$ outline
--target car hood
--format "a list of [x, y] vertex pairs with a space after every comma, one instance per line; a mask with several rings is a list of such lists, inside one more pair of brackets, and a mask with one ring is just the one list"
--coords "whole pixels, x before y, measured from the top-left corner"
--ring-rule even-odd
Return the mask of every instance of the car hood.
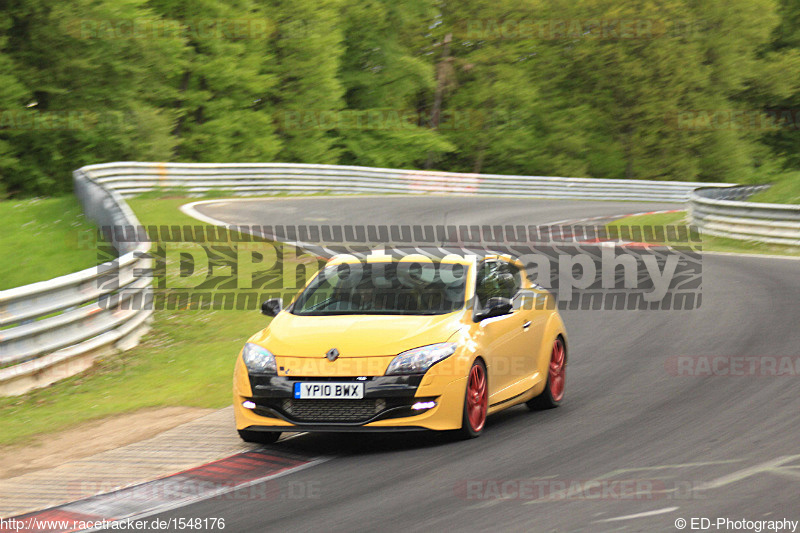
[[252, 337], [250, 341], [265, 347], [277, 356], [322, 357], [332, 348], [338, 349], [341, 357], [361, 357], [395, 355], [409, 349], [448, 340], [462, 325], [460, 312], [438, 315], [417, 316], [409, 315], [371, 315], [297, 316], [287, 312], [280, 312], [268, 327]]

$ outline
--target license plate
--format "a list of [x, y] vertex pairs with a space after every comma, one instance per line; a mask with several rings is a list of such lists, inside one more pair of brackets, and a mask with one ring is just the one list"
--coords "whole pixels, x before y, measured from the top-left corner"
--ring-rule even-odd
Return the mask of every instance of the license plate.
[[294, 399], [363, 399], [364, 395], [364, 383], [345, 383], [323, 382], [299, 382], [294, 384]]

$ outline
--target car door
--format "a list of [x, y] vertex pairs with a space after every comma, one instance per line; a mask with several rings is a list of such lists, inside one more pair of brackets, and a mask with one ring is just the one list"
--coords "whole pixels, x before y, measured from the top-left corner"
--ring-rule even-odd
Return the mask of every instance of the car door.
[[[530, 352], [526, 346], [525, 326], [527, 319], [525, 306], [519, 306], [508, 314], [482, 320], [478, 326], [478, 330], [489, 373], [489, 402], [490, 406], [504, 401], [524, 391], [516, 392], [520, 381], [531, 367]], [[522, 288], [522, 279], [520, 269], [515, 265], [501, 259], [484, 261], [477, 270], [476, 287], [476, 306], [483, 308], [490, 297], [501, 297], [519, 301], [518, 294]]]
[[525, 381], [522, 392], [533, 386], [542, 376], [535, 376], [541, 367], [541, 356], [542, 339], [547, 324], [547, 320], [551, 312], [552, 299], [538, 287], [531, 283], [527, 278], [523, 278], [523, 284], [521, 289], [517, 294], [514, 301], [514, 309], [518, 311], [522, 319], [522, 333], [518, 350], [522, 352], [520, 367], [521, 373], [520, 378]]

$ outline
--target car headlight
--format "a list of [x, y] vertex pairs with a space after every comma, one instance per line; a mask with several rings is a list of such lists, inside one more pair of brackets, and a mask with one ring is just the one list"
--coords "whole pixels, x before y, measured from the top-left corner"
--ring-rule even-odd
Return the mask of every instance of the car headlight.
[[252, 373], [265, 374], [276, 374], [276, 362], [273, 354], [264, 348], [252, 343], [246, 343], [242, 352], [242, 357], [248, 371]]
[[417, 348], [404, 352], [395, 357], [390, 364], [385, 374], [390, 375], [419, 374], [424, 373], [434, 364], [448, 357], [454, 353], [457, 345], [454, 343], [439, 343]]

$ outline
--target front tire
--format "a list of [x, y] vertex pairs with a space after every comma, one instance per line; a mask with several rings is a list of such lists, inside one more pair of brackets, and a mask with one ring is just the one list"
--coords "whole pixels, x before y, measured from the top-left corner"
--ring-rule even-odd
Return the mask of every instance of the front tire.
[[564, 397], [565, 379], [566, 355], [566, 350], [562, 337], [557, 337], [554, 341], [550, 359], [548, 376], [546, 386], [544, 390], [540, 395], [529, 400], [526, 404], [531, 410], [540, 410], [551, 409], [559, 406]]
[[465, 395], [464, 407], [462, 417], [462, 427], [458, 432], [460, 437], [464, 439], [476, 438], [481, 435], [485, 426], [488, 408], [488, 381], [486, 367], [482, 360], [478, 359], [473, 363], [468, 377]]
[[238, 430], [239, 437], [246, 442], [261, 444], [271, 444], [277, 441], [282, 433], [279, 432], [267, 431]]

